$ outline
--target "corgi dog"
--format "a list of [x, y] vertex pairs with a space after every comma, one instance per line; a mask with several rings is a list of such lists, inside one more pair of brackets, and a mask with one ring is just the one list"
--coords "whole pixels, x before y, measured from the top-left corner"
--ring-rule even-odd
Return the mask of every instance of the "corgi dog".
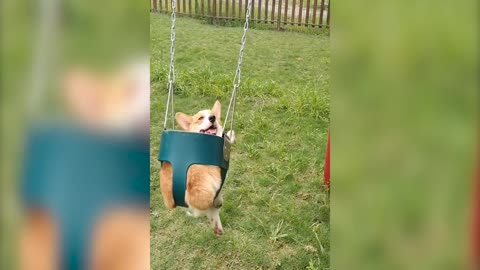
[[[149, 70], [150, 64], [148, 60], [125, 65], [119, 70], [115, 70], [109, 74], [98, 73], [88, 68], [70, 67], [61, 78], [58, 96], [59, 100], [63, 101], [69, 115], [68, 119], [83, 128], [90, 129], [100, 134], [106, 133], [112, 136], [133, 134], [141, 141], [148, 140], [149, 128], [149, 97], [150, 93], [149, 76]], [[109, 270], [150, 269], [150, 224], [148, 207], [141, 208], [133, 204], [121, 204], [116, 208], [109, 209], [97, 217], [93, 226], [85, 256], [89, 259], [85, 264], [89, 270]], [[18, 229], [17, 262], [18, 268], [24, 270], [59, 270], [63, 268], [59, 263], [62, 259], [60, 231], [72, 229], [60, 227], [51, 209], [38, 207], [24, 210]], [[50, 192], [55, 195], [60, 189], [56, 188]]]
[[[188, 169], [187, 176], [187, 186], [185, 194], [185, 201], [188, 206], [187, 214], [194, 217], [208, 216], [213, 230], [214, 234], [218, 236], [224, 233], [219, 214], [220, 208], [223, 203], [223, 196], [220, 190], [222, 181], [220, 167], [208, 165], [200, 165], [194, 164]], [[219, 101], [216, 101], [212, 109], [200, 111], [193, 116], [180, 112], [175, 115], [176, 120], [182, 129], [189, 132], [197, 132], [221, 137], [223, 134], [223, 128], [221, 124], [221, 105]], [[163, 161], [160, 172], [160, 185], [163, 198], [166, 208], [171, 209], [176, 207], [172, 191], [172, 182], [173, 172], [171, 164]], [[234, 143], [234, 133], [232, 129], [227, 134], [231, 142]]]

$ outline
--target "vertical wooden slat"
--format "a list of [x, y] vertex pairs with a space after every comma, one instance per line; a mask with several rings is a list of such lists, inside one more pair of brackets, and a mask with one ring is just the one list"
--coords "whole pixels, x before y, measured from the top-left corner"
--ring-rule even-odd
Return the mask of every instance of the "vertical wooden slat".
[[296, 1], [297, 0], [293, 0], [292, 6], [291, 19], [291, 25], [294, 25], [295, 17]]
[[158, 7], [161, 12], [162, 10], [162, 0], [159, 0]]
[[205, 0], [201, 0], [201, 12], [202, 16], [205, 16], [204, 3]]
[[211, 4], [210, 0], [206, 0], [207, 2], [207, 16], [212, 16]]
[[212, 13], [214, 20], [215, 21], [216, 21], [217, 11], [217, 0], [213, 0], [212, 9]]
[[186, 14], [186, 0], [184, 0], [182, 1], [183, 7], [183, 13]]
[[[281, 15], [282, 0], [279, 0], [278, 6], [277, 21], [277, 31], [280, 31], [281, 29], [280, 24], [281, 26], [281, 21], [282, 15], [281, 17], [282, 13]], [[285, 0], [287, 1], [289, 0]]]
[[235, 0], [232, 0], [232, 19], [235, 19], [236, 17], [236, 4]]
[[313, 13], [312, 27], [314, 27], [316, 23], [316, 17], [318, 5], [318, 0], [314, 0]]
[[239, 6], [238, 13], [238, 17], [241, 21], [242, 17], [242, 0], [239, 0]]
[[301, 25], [302, 21], [303, 9], [303, 0], [300, 0], [299, 5], [298, 21], [298, 25]]
[[199, 5], [198, 0], [195, 0], [195, 7], [194, 5], [195, 9], [195, 13], [194, 13], [197, 18], [199, 14]]
[[169, 0], [165, 0], [165, 11], [168, 12], [169, 11], [168, 6], [168, 4]]
[[272, 4], [271, 17], [271, 24], [274, 24], [275, 17], [275, 13], [276, 9], [275, 8], [276, 0], [272, 0]]
[[254, 22], [255, 18], [254, 16], [255, 14], [255, 0], [252, 0], [251, 5], [251, 16], [250, 16]]
[[188, 0], [188, 6], [189, 12], [189, 16], [192, 16], [192, 0]]
[[221, 17], [222, 17], [222, 16], [223, 10], [222, 12], [223, 6], [223, 0], [219, 0], [219, 7], [218, 16]]
[[261, 21], [261, 13], [262, 15], [261, 11], [262, 5], [261, 7], [262, 3], [262, 0], [258, 0], [258, 8], [257, 12], [258, 10], [257, 19], [259, 21]]
[[288, 4], [289, 0], [285, 0], [284, 7], [284, 25], [286, 25], [288, 20]]
[[155, 0], [153, 0], [153, 9], [156, 13], [158, 11], [157, 6], [157, 1]]
[[319, 27], [322, 27], [323, 25], [323, 17], [325, 6], [325, 0], [321, 0], [320, 16], [319, 21], [320, 19], [319, 23]]
[[225, 4], [226, 8], [226, 12], [225, 15], [226, 13], [225, 17], [228, 18], [229, 18], [229, 0], [226, 0]]
[[306, 3], [307, 7], [305, 20], [305, 26], [307, 27], [309, 22], [310, 6], [310, 0], [307, 0], [307, 5]]
[[268, 19], [268, 1], [270, 0], [265, 0], [265, 9], [264, 14], [265, 12], [264, 22], [267, 23]]
[[330, 3], [331, 5], [330, 0], [328, 2], [327, 18], [327, 25], [330, 26]]
[[[248, 6], [248, 0], [245, 0], [245, 14], [246, 14]], [[245, 17], [245, 16], [246, 15], [242, 16]]]

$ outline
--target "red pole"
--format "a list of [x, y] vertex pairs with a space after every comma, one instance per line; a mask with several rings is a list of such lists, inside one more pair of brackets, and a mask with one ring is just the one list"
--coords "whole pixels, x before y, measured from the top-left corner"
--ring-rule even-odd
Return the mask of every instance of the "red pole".
[[330, 129], [328, 132], [327, 145], [325, 161], [324, 168], [324, 185], [328, 191], [330, 188]]

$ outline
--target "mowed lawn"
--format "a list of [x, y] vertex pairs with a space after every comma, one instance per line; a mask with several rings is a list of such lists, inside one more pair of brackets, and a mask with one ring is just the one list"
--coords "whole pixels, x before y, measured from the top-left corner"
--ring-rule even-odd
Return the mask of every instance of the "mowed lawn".
[[[242, 81], [237, 103], [236, 134], [236, 143], [233, 147], [229, 172], [224, 188], [224, 202], [221, 213], [225, 234], [221, 237], [214, 236], [207, 218], [195, 219], [187, 216], [184, 209], [166, 210], [163, 204], [159, 184], [159, 172], [160, 164], [157, 159], [166, 101], [166, 80], [168, 71], [170, 38], [170, 18], [166, 15], [152, 13], [151, 18], [151, 260], [152, 270], [161, 269], [329, 269], [329, 238], [329, 196], [323, 189], [323, 166], [329, 118], [330, 43], [327, 34], [310, 34], [256, 30], [249, 31], [243, 66]], [[175, 94], [175, 110], [191, 114], [212, 106], [216, 99], [221, 100], [225, 114], [231, 92], [242, 31], [241, 27], [218, 27], [195, 20], [181, 17], [177, 19], [177, 80]]]

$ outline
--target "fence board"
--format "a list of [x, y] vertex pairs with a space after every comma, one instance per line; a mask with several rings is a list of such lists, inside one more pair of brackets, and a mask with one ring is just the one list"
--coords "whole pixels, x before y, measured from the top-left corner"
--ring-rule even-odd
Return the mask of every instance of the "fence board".
[[241, 20], [242, 16], [242, 0], [239, 0], [239, 5], [238, 14], [238, 18], [240, 18]]
[[300, 0], [299, 5], [298, 21], [298, 22], [299, 27], [302, 23], [303, 7], [303, 0]]
[[327, 16], [327, 26], [331, 25], [330, 24], [330, 1], [328, 1], [328, 5]]
[[270, 0], [265, 0], [265, 9], [264, 22], [267, 23], [268, 19], [268, 1]]
[[229, 17], [229, 0], [226, 0], [225, 5], [225, 9], [226, 9], [225, 13], [227, 18]]
[[261, 13], [262, 15], [261, 10], [262, 1], [260, 0], [258, 0], [258, 8], [257, 12], [258, 10], [257, 19], [259, 21], [261, 21]]
[[[277, 31], [280, 31], [281, 27], [280, 25], [281, 25], [282, 14], [281, 13], [282, 4], [282, 0], [279, 0], [278, 5], [277, 22]], [[287, 1], [289, 0], [285, 0]]]
[[295, 17], [296, 1], [297, 0], [293, 0], [292, 6], [291, 19], [291, 25], [294, 25]]
[[310, 8], [310, 0], [307, 0], [307, 4], [305, 5], [307, 5], [306, 14], [305, 21], [306, 25], [305, 25], [306, 27], [309, 22]]
[[255, 2], [256, 1], [252, 0], [251, 5], [251, 17], [253, 21], [255, 18]]
[[318, 5], [318, 0], [314, 0], [313, 13], [313, 19], [312, 24], [315, 25], [316, 23], [316, 17]]
[[214, 21], [217, 15], [217, 0], [213, 0], [212, 9], [212, 15], [214, 19]]
[[[248, 0], [245, 0], [245, 14], [246, 14], [248, 6]], [[244, 15], [242, 18], [243, 18], [246, 16]]]
[[275, 20], [275, 8], [276, 0], [272, 0], [272, 4], [271, 15], [271, 24], [273, 24]]
[[223, 9], [223, 0], [220, 0], [219, 3], [219, 9], [218, 13], [220, 17], [222, 17]]
[[[308, 27], [330, 27], [330, 21], [331, 17], [330, 10], [330, 0], [267, 0], [255, 2], [255, 0], [251, 0], [250, 18], [252, 22], [258, 22], [269, 23], [278, 30], [282, 29], [281, 25], [294, 25]], [[248, 0], [217, 0], [176, 0], [177, 3], [176, 10], [178, 14], [191, 17], [211, 17], [215, 23], [219, 19], [225, 20], [244, 21], [246, 12], [248, 8]], [[172, 8], [170, 0], [150, 0], [150, 8], [151, 12], [157, 12], [170, 13]], [[207, 5], [205, 8], [205, 1], [207, 1]]]
[[236, 7], [235, 3], [236, 4], [235, 0], [232, 0], [232, 17], [235, 18], [236, 16], [235, 7]]
[[325, 6], [325, 0], [321, 0], [320, 16], [319, 27], [321, 28], [323, 25], [323, 17]]

